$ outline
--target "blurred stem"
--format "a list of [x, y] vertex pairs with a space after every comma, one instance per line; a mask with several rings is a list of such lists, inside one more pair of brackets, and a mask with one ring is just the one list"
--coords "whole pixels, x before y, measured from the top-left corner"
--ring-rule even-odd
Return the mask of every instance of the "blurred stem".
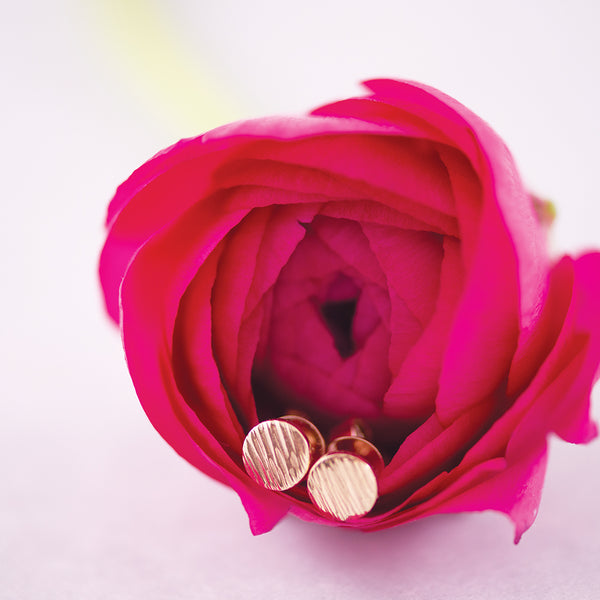
[[167, 10], [160, 11], [155, 3], [142, 0], [100, 0], [95, 7], [101, 11], [97, 16], [102, 36], [106, 41], [106, 48], [114, 56], [136, 95], [165, 121], [175, 127], [178, 133], [188, 136], [195, 135], [240, 117], [240, 111], [235, 108], [230, 95], [220, 88], [216, 78], [198, 56], [184, 43], [182, 33], [178, 32]]

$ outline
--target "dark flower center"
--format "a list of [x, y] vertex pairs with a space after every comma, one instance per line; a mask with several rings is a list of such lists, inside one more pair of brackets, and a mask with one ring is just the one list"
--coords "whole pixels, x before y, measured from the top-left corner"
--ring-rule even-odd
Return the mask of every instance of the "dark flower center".
[[353, 355], [356, 351], [356, 347], [352, 333], [352, 325], [356, 309], [357, 299], [332, 302], [326, 302], [321, 305], [320, 310], [321, 315], [332, 337], [336, 349], [342, 359], [345, 359]]
[[345, 418], [356, 417], [374, 419], [381, 413], [383, 398], [390, 383], [388, 353], [390, 345], [390, 305], [387, 281], [359, 223], [350, 220], [319, 216], [303, 226], [305, 233], [281, 269], [264, 305], [265, 312], [252, 366], [251, 384], [259, 418], [274, 418], [290, 409], [302, 411], [326, 429]]

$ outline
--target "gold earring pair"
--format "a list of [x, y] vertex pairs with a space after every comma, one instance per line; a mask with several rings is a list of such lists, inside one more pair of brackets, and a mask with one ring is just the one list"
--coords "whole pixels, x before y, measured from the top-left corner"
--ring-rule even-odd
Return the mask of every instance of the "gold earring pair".
[[332, 440], [327, 447], [324, 439], [317, 427], [304, 417], [289, 415], [280, 418], [261, 422], [248, 433], [243, 443], [243, 461], [247, 472], [257, 483], [270, 490], [283, 491], [293, 488], [306, 478], [307, 491], [311, 500], [319, 509], [341, 521], [366, 515], [373, 507], [378, 497], [377, 478], [384, 466], [383, 458], [375, 446], [367, 440], [363, 428], [357, 420], [348, 421], [334, 430], [330, 436]]

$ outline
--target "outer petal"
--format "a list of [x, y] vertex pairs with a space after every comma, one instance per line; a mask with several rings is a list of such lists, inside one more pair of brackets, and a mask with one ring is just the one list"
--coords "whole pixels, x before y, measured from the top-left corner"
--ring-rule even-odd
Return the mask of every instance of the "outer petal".
[[[239, 461], [239, 449], [242, 433], [232, 411], [221, 410], [222, 435], [239, 435], [237, 444], [215, 438], [217, 432], [209, 429], [181, 395], [172, 368], [172, 336], [180, 299], [191, 279], [224, 234], [245, 215], [245, 211], [223, 218], [220, 228], [210, 227], [208, 239], [202, 235], [202, 208], [197, 206], [175, 226], [154, 237], [139, 250], [128, 269], [121, 289], [123, 341], [130, 373], [143, 407], [152, 423], [171, 446], [188, 461], [214, 478], [227, 484], [237, 491], [249, 512], [254, 531], [266, 531], [286, 513], [290, 505], [286, 499], [269, 493], [252, 482], [246, 475]], [[202, 399], [214, 411], [221, 398], [226, 403], [217, 373], [213, 371], [212, 381], [205, 381], [207, 395]], [[161, 290], [160, 294], [154, 293], [157, 288]], [[228, 419], [230, 426], [224, 425]]]
[[[600, 316], [597, 309], [597, 299], [600, 293], [600, 254], [591, 254], [574, 261], [566, 257], [554, 268], [549, 289], [550, 298], [547, 309], [553, 310], [557, 305], [551, 300], [554, 295], [566, 295], [571, 299], [560, 332], [546, 349], [547, 355], [538, 367], [534, 378], [506, 412], [492, 426], [485, 436], [470, 450], [465, 459], [470, 465], [503, 453], [509, 448], [515, 453], [527, 453], [529, 448], [541, 443], [548, 433], [555, 432], [568, 441], [578, 443], [587, 442], [596, 435], [595, 425], [590, 421], [589, 408], [591, 389], [598, 375], [598, 366], [600, 362]], [[540, 322], [547, 327], [545, 316]]]
[[[224, 183], [214, 176], [224, 164], [234, 165], [237, 158], [265, 160], [299, 157], [302, 165], [302, 159], [319, 156], [300, 145], [296, 151], [292, 145], [278, 142], [299, 141], [319, 136], [318, 144], [328, 143], [326, 136], [331, 136], [334, 144], [336, 134], [374, 134], [385, 137], [398, 135], [399, 129], [361, 121], [310, 116], [295, 118], [272, 118], [239, 122], [216, 129], [199, 137], [183, 140], [158, 154], [133, 173], [118, 189], [109, 207], [107, 218], [108, 236], [100, 261], [100, 276], [109, 315], [118, 321], [118, 289], [127, 266], [136, 251], [148, 238], [197, 202], [217, 191]], [[424, 204], [417, 210], [438, 219], [448, 218]], [[383, 140], [371, 137], [373, 151], [389, 143]], [[334, 153], [324, 157], [326, 169], [336, 162]], [[436, 198], [445, 198], [444, 194], [430, 195], [428, 202], [435, 206]], [[404, 158], [409, 161], [414, 159], [409, 151]], [[396, 151], [402, 153], [402, 146], [397, 144]], [[360, 160], [354, 164], [364, 170]], [[346, 142], [340, 139], [338, 143], [342, 147]], [[344, 161], [336, 160], [342, 169]], [[380, 158], [385, 159], [385, 153], [380, 153]], [[367, 194], [362, 197], [373, 197]]]
[[[388, 514], [363, 523], [368, 528], [377, 527], [376, 523], [394, 523], [439, 512], [494, 509], [508, 514], [516, 525], [515, 542], [532, 523], [537, 513], [546, 465], [546, 436], [552, 431], [573, 442], [587, 442], [596, 435], [596, 427], [589, 419], [589, 403], [591, 388], [597, 376], [600, 359], [600, 317], [596, 308], [600, 287], [600, 254], [590, 254], [574, 262], [566, 257], [555, 267], [549, 290], [550, 298], [548, 309], [557, 307], [552, 301], [553, 294], [571, 295], [570, 305], [561, 331], [534, 379], [510, 409], [494, 423], [466, 454], [460, 465], [447, 473], [442, 473], [414, 493], [405, 503]], [[416, 441], [424, 450], [435, 436]], [[541, 325], [546, 326], [546, 316], [542, 316]], [[572, 291], [568, 289], [569, 271]], [[494, 469], [488, 471], [486, 465], [494, 465]], [[401, 446], [397, 460], [403, 455]]]
[[531, 456], [522, 459], [512, 465], [508, 464], [496, 473], [478, 482], [477, 476], [486, 466], [485, 462], [472, 469], [435, 500], [441, 501], [434, 509], [435, 514], [470, 511], [493, 510], [507, 514], [515, 524], [515, 544], [519, 541], [522, 535], [532, 524], [536, 517], [541, 496], [547, 462], [547, 452], [544, 446]]
[[543, 229], [539, 225], [533, 204], [523, 186], [509, 151], [494, 131], [480, 118], [454, 99], [433, 88], [412, 82], [397, 82], [389, 80], [379, 80], [365, 83], [379, 98], [390, 99], [397, 105], [434, 124], [454, 140], [461, 140], [456, 144], [469, 158], [485, 186], [489, 186], [492, 196], [488, 199], [499, 206], [499, 221], [504, 222], [509, 232], [517, 256], [521, 311], [521, 326], [527, 329], [539, 312], [545, 289], [545, 279], [548, 262]]

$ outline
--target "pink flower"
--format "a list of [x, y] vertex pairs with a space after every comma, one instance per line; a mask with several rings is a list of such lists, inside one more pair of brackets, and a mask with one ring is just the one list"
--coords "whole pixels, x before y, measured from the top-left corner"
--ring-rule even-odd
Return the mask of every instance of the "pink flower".
[[343, 525], [373, 531], [437, 513], [493, 509], [508, 514], [515, 524], [517, 540], [535, 519], [544, 477], [548, 433], [579, 444], [597, 435], [589, 416], [589, 397], [600, 360], [600, 254], [551, 263], [546, 252], [544, 231], [507, 148], [489, 126], [457, 102], [435, 90], [416, 83], [382, 80], [368, 82], [369, 95], [321, 107], [307, 117], [262, 119], [232, 124], [178, 143], [153, 157], [120, 186], [108, 210], [108, 233], [99, 269], [109, 315], [120, 324], [129, 370], [142, 405], [155, 428], [183, 458], [240, 494], [254, 533], [269, 531], [288, 511], [306, 520], [340, 524], [324, 516], [300, 492], [270, 492], [248, 478], [240, 458], [245, 433], [262, 419], [280, 416], [289, 408], [300, 409], [324, 430], [349, 417], [362, 417], [374, 430], [373, 442], [389, 457], [379, 481], [380, 498], [371, 514]]

